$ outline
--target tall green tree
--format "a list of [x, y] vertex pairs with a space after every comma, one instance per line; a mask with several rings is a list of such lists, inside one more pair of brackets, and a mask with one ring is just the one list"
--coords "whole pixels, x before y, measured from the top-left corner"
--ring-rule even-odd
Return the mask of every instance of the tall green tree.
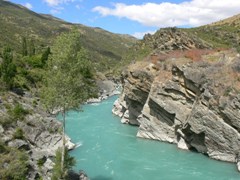
[[[61, 159], [62, 154], [62, 150], [60, 149], [59, 148], [56, 152], [56, 156], [54, 161], [54, 165], [55, 164], [53, 168], [52, 177], [51, 179], [54, 180], [59, 180], [62, 176], [61, 164], [62, 158]], [[71, 169], [76, 163], [75, 159], [69, 155], [67, 149], [65, 149], [64, 164], [64, 169]]]
[[10, 47], [5, 47], [3, 51], [2, 56], [3, 60], [1, 66], [0, 65], [1, 74], [0, 72], [3, 81], [5, 84], [7, 88], [7, 89], [11, 89], [13, 87], [14, 83], [14, 78], [16, 74], [16, 66], [13, 62], [13, 53]]
[[47, 48], [43, 53], [41, 57], [41, 61], [44, 67], [44, 65], [45, 65], [47, 61], [49, 56], [51, 53], [50, 47], [47, 47]]
[[34, 56], [35, 54], [35, 45], [33, 39], [31, 39], [29, 43], [29, 56]]
[[77, 30], [73, 30], [73, 31], [69, 33], [65, 33], [59, 36], [56, 40], [51, 50], [52, 53], [49, 60], [47, 61], [47, 65], [48, 71], [46, 75], [46, 86], [42, 90], [42, 97], [44, 102], [48, 109], [52, 110], [57, 109], [61, 110], [62, 115], [63, 119], [63, 129], [62, 133], [63, 139], [63, 146], [62, 150], [61, 167], [62, 176], [63, 180], [66, 173], [66, 169], [64, 169], [65, 141], [65, 120], [66, 112], [71, 109], [80, 110], [80, 104], [87, 100], [87, 99], [96, 95], [96, 88], [95, 84], [93, 80], [93, 74], [91, 69], [91, 65], [86, 51], [82, 46], [80, 42], [81, 36]]
[[27, 44], [27, 40], [26, 37], [22, 37], [22, 56], [27, 56], [28, 54]]

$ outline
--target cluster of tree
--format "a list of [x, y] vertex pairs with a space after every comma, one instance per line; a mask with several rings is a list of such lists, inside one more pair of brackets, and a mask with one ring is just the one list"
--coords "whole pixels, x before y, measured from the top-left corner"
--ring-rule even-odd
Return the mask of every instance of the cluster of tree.
[[0, 68], [0, 75], [2, 79], [3, 82], [7, 88], [7, 89], [11, 89], [13, 87], [14, 83], [14, 78], [16, 75], [17, 69], [16, 71], [16, 66], [13, 62], [13, 54], [11, 48], [7, 47], [5, 48], [4, 49], [2, 55], [2, 62]]
[[[27, 48], [26, 41], [25, 37], [24, 39], [23, 37], [23, 46], [24, 48], [22, 56], [18, 54], [13, 50], [9, 47], [4, 47], [2, 52], [0, 52], [0, 83], [2, 84], [1, 88], [3, 88], [6, 90], [10, 90], [14, 88], [17, 88], [30, 89], [29, 85], [30, 86], [34, 86], [39, 82], [42, 80], [43, 75], [46, 68], [47, 61], [51, 53], [49, 47], [43, 48], [36, 55], [35, 53], [35, 47], [33, 48]], [[26, 49], [31, 49], [29, 50]], [[32, 52], [30, 53], [27, 52]]]
[[25, 56], [29, 56], [27, 55], [31, 56], [35, 55], [35, 50], [36, 52], [35, 45], [33, 39], [31, 39], [28, 43], [26, 37], [22, 37], [22, 55]]
[[49, 55], [51, 54], [50, 47], [44, 48], [45, 49], [39, 48], [38, 48], [40, 52], [37, 53], [36, 50], [34, 42], [32, 39], [28, 40], [27, 39], [26, 37], [22, 37], [22, 56], [25, 62], [26, 61], [31, 67], [36, 68], [44, 68], [48, 59]]

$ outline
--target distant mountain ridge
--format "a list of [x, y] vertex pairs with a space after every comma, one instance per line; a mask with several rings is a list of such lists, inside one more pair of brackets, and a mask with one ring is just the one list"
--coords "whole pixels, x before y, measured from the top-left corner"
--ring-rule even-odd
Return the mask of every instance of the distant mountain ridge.
[[122, 35], [111, 33], [105, 30], [99, 28], [95, 28], [89, 27], [79, 24], [73, 24], [57, 18], [50, 15], [40, 14], [34, 12], [20, 5], [15, 4], [7, 1], [0, 0], [0, 22], [1, 26], [0, 31], [0, 50], [7, 45], [11, 46], [15, 50], [20, 52], [21, 48], [21, 43], [22, 37], [33, 40], [37, 46], [47, 46], [51, 45], [56, 37], [63, 32], [68, 32], [71, 28], [76, 27], [81, 32], [82, 36], [82, 41], [83, 45], [90, 53], [91, 58], [97, 68], [102, 70], [106, 70], [110, 69], [114, 66], [121, 61], [123, 55], [127, 52], [128, 48], [136, 42], [136, 38], [126, 35]]

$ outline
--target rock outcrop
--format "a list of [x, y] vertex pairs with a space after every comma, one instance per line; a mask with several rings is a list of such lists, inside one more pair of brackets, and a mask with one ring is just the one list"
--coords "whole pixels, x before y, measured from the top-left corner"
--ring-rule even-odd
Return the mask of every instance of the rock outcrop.
[[142, 48], [149, 48], [155, 51], [162, 52], [177, 50], [185, 50], [197, 48], [202, 49], [210, 47], [211, 45], [202, 40], [196, 36], [190, 34], [186, 32], [179, 29], [172, 27], [174, 28], [165, 28], [158, 30], [155, 34], [151, 35], [152, 34], [146, 34], [143, 39], [139, 45]]
[[[1, 141], [8, 146], [21, 150], [25, 151], [28, 155], [28, 162], [29, 166], [27, 179], [31, 180], [32, 179], [42, 178], [46, 180], [51, 178], [51, 171], [54, 165], [53, 160], [55, 153], [58, 148], [62, 147], [62, 137], [61, 130], [62, 126], [61, 123], [54, 118], [47, 114], [41, 106], [39, 102], [28, 93], [22, 96], [12, 93], [6, 93], [2, 99], [0, 106], [1, 124], [5, 125], [0, 125], [0, 129]], [[16, 102], [29, 111], [29, 112], [24, 118], [10, 117], [6, 107], [8, 108], [14, 106], [14, 102]], [[70, 141], [70, 138], [66, 136], [66, 143], [68, 149], [72, 149], [76, 146]], [[12, 122], [7, 124], [1, 121], [5, 118], [11, 119]], [[22, 135], [16, 137], [16, 131], [17, 129], [22, 132]]]
[[99, 80], [96, 82], [98, 87], [99, 92], [98, 94], [98, 98], [92, 98], [87, 101], [87, 103], [97, 103], [101, 102], [101, 101], [106, 99], [111, 96], [115, 95], [120, 94], [121, 85], [120, 87], [119, 83], [112, 81], [114, 80], [110, 80], [104, 79], [106, 80]]
[[127, 96], [123, 95], [115, 102], [113, 110], [113, 113], [121, 117], [122, 119], [122, 123], [128, 123], [134, 125], [139, 125], [139, 123], [136, 118], [140, 115], [144, 105], [147, 101], [149, 92], [151, 88], [151, 85], [154, 79], [154, 75], [150, 72], [143, 70], [137, 70], [143, 68], [141, 67], [146, 65], [147, 64], [143, 64], [142, 66], [136, 68], [133, 66], [134, 69], [130, 71], [124, 71], [122, 74], [122, 83], [124, 87], [124, 94], [127, 94]]
[[151, 64], [139, 68], [137, 63], [134, 68], [130, 67], [129, 70], [122, 74], [123, 82], [123, 92], [118, 100], [114, 104], [113, 112], [122, 118], [122, 122], [132, 124], [139, 125], [137, 136], [139, 137], [174, 143], [182, 149], [196, 150], [214, 159], [231, 162], [237, 162], [239, 169], [240, 163], [239, 159], [240, 147], [240, 68], [239, 58], [236, 53], [229, 51], [218, 52], [204, 57], [204, 61], [192, 62], [189, 60], [175, 59], [174, 62], [166, 60], [163, 66]]

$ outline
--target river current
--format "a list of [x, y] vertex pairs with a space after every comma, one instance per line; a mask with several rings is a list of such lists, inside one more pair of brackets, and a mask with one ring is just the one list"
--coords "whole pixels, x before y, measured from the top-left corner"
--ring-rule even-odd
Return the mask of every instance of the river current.
[[90, 104], [82, 106], [83, 112], [69, 111], [66, 120], [66, 132], [71, 138], [73, 142], [77, 144], [77, 148], [69, 153], [76, 158], [77, 163], [73, 170], [77, 171], [82, 169], [87, 173], [91, 180], [239, 180], [240, 176], [234, 164], [213, 160], [201, 154], [177, 149], [176, 145], [166, 143], [157, 141], [142, 139], [136, 137], [137, 127], [121, 124], [119, 117], [114, 116], [111, 112], [113, 104], [117, 97], [115, 96], [96, 104]]

